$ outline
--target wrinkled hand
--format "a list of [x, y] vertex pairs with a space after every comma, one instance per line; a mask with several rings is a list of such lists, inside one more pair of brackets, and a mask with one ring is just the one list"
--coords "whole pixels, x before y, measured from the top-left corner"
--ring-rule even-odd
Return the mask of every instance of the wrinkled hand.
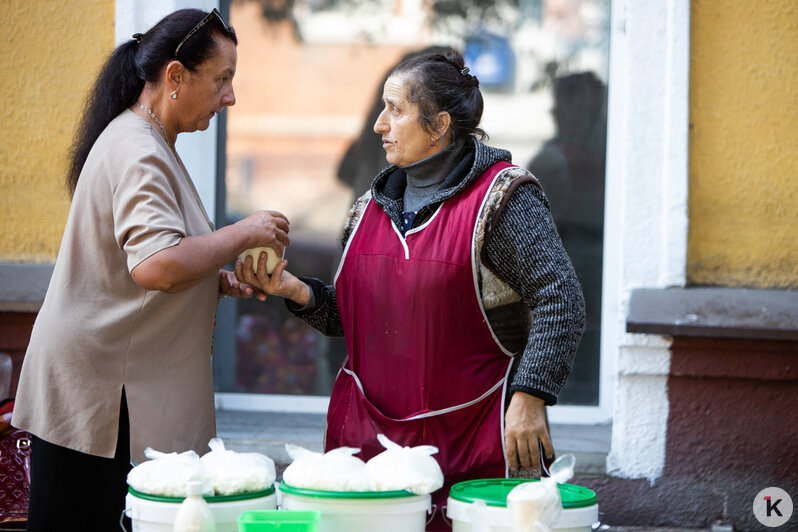
[[[236, 277], [234, 272], [222, 269], [219, 272], [219, 292], [221, 295], [239, 298], [249, 298], [256, 294], [262, 294], [261, 290], [257, 290], [252, 286], [245, 283], [241, 283]], [[263, 297], [265, 300], [265, 293]]]
[[282, 260], [274, 269], [270, 276], [267, 272], [266, 264], [267, 258], [266, 253], [261, 253], [259, 258], [257, 275], [253, 270], [252, 258], [248, 255], [244, 261], [238, 260], [235, 265], [235, 274], [237, 279], [262, 291], [255, 295], [262, 300], [266, 300], [266, 294], [280, 296], [291, 300], [300, 305], [306, 305], [310, 298], [310, 290], [309, 286], [289, 272], [285, 271], [288, 261]]
[[283, 247], [287, 247], [291, 244], [288, 236], [289, 226], [289, 221], [282, 213], [275, 211], [264, 211], [258, 211], [237, 223], [240, 227], [254, 236], [255, 242], [251, 247], [272, 247], [276, 244]]
[[544, 452], [547, 458], [555, 456], [547, 426], [547, 421], [544, 400], [522, 392], [515, 391], [511, 399], [510, 404], [505, 415], [505, 433], [506, 455], [509, 467], [513, 470], [532, 468], [540, 472], [540, 465], [539, 441], [543, 444]]

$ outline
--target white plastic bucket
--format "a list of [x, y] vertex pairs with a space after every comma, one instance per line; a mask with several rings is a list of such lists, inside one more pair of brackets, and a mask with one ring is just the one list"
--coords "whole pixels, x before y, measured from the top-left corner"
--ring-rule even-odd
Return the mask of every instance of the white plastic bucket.
[[404, 491], [378, 492], [338, 492], [302, 489], [282, 484], [279, 486], [281, 497], [281, 509], [286, 510], [318, 510], [321, 514], [319, 525], [319, 532], [424, 532], [431, 506], [431, 497], [427, 495], [417, 495]]
[[[174, 519], [183, 498], [153, 496], [139, 493], [131, 489], [126, 496], [126, 505], [125, 514], [132, 519], [132, 532], [172, 532]], [[215, 518], [216, 532], [238, 532], [238, 517], [246, 511], [276, 509], [277, 496], [273, 487], [262, 491], [238, 495], [205, 497]]]
[[[479, 516], [489, 527], [490, 532], [512, 532], [510, 513], [506, 505], [506, 496], [513, 487], [523, 482], [535, 482], [534, 480], [512, 479], [485, 479], [458, 483], [451, 488], [446, 511], [447, 517], [452, 523], [452, 532], [472, 532], [472, 502], [482, 501], [487, 504], [479, 510]], [[563, 507], [562, 513], [553, 528], [553, 532], [591, 532], [593, 525], [598, 522], [598, 506], [594, 491], [580, 486], [569, 484], [559, 484]]]

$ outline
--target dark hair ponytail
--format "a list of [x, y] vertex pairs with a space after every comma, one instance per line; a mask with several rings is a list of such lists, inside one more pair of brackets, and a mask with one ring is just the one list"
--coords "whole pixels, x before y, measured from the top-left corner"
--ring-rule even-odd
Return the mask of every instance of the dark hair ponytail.
[[138, 76], [135, 60], [137, 44], [134, 39], [119, 45], [107, 60], [90, 92], [75, 135], [70, 165], [67, 177], [67, 186], [70, 196], [74, 193], [81, 170], [93, 145], [101, 133], [110, 122], [126, 108], [134, 103], [144, 86], [145, 81]]
[[[80, 174], [91, 149], [102, 132], [114, 118], [135, 102], [147, 81], [156, 82], [162, 70], [170, 61], [175, 60], [174, 54], [178, 44], [209, 13], [196, 9], [183, 9], [166, 16], [145, 34], [136, 34], [132, 39], [121, 44], [114, 50], [103, 66], [89, 93], [74, 139], [66, 182], [70, 197], [74, 193]], [[232, 28], [226, 27], [215, 17], [211, 17], [210, 21], [192, 35], [181, 47], [178, 60], [189, 70], [194, 70], [212, 55], [216, 46], [213, 35], [220, 35], [230, 39], [237, 44], [237, 38]]]
[[419, 105], [421, 125], [429, 132], [435, 131], [436, 115], [443, 110], [450, 115], [451, 121], [450, 127], [454, 140], [472, 136], [485, 141], [488, 137], [484, 130], [479, 127], [484, 105], [478, 78], [470, 73], [461, 54], [451, 48], [447, 53], [432, 54], [412, 58], [400, 64], [392, 70], [391, 75], [407, 75], [409, 87], [408, 94], [410, 100]]

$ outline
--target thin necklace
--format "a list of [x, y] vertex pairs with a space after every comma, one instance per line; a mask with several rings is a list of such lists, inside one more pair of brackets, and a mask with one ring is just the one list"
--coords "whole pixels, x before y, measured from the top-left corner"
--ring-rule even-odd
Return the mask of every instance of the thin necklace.
[[138, 102], [135, 102], [135, 105], [148, 113], [157, 124], [159, 126], [163, 136], [169, 146], [171, 147], [171, 143], [166, 133], [164, 126], [154, 113], [147, 107], [143, 105]]

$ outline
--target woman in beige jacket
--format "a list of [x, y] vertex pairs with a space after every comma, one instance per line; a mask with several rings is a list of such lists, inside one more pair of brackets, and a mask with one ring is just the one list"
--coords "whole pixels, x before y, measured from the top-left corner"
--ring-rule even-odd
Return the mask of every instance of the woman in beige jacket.
[[215, 311], [219, 295], [251, 297], [254, 289], [221, 268], [249, 247], [288, 245], [288, 221], [281, 213], [264, 211], [216, 231], [174, 146], [179, 133], [206, 129], [214, 115], [236, 102], [232, 84], [237, 62], [235, 33], [215, 10], [210, 13], [188, 8], [168, 15], [145, 34], [138, 34], [115, 49], [103, 68], [90, 95], [75, 142], [68, 182], [72, 203], [50, 286], [35, 325], [23, 366], [12, 424], [33, 433], [29, 530], [57, 530], [67, 521], [78, 530], [118, 530], [130, 463], [141, 461], [147, 445], [164, 452], [194, 450], [203, 455], [215, 431], [211, 354]]

